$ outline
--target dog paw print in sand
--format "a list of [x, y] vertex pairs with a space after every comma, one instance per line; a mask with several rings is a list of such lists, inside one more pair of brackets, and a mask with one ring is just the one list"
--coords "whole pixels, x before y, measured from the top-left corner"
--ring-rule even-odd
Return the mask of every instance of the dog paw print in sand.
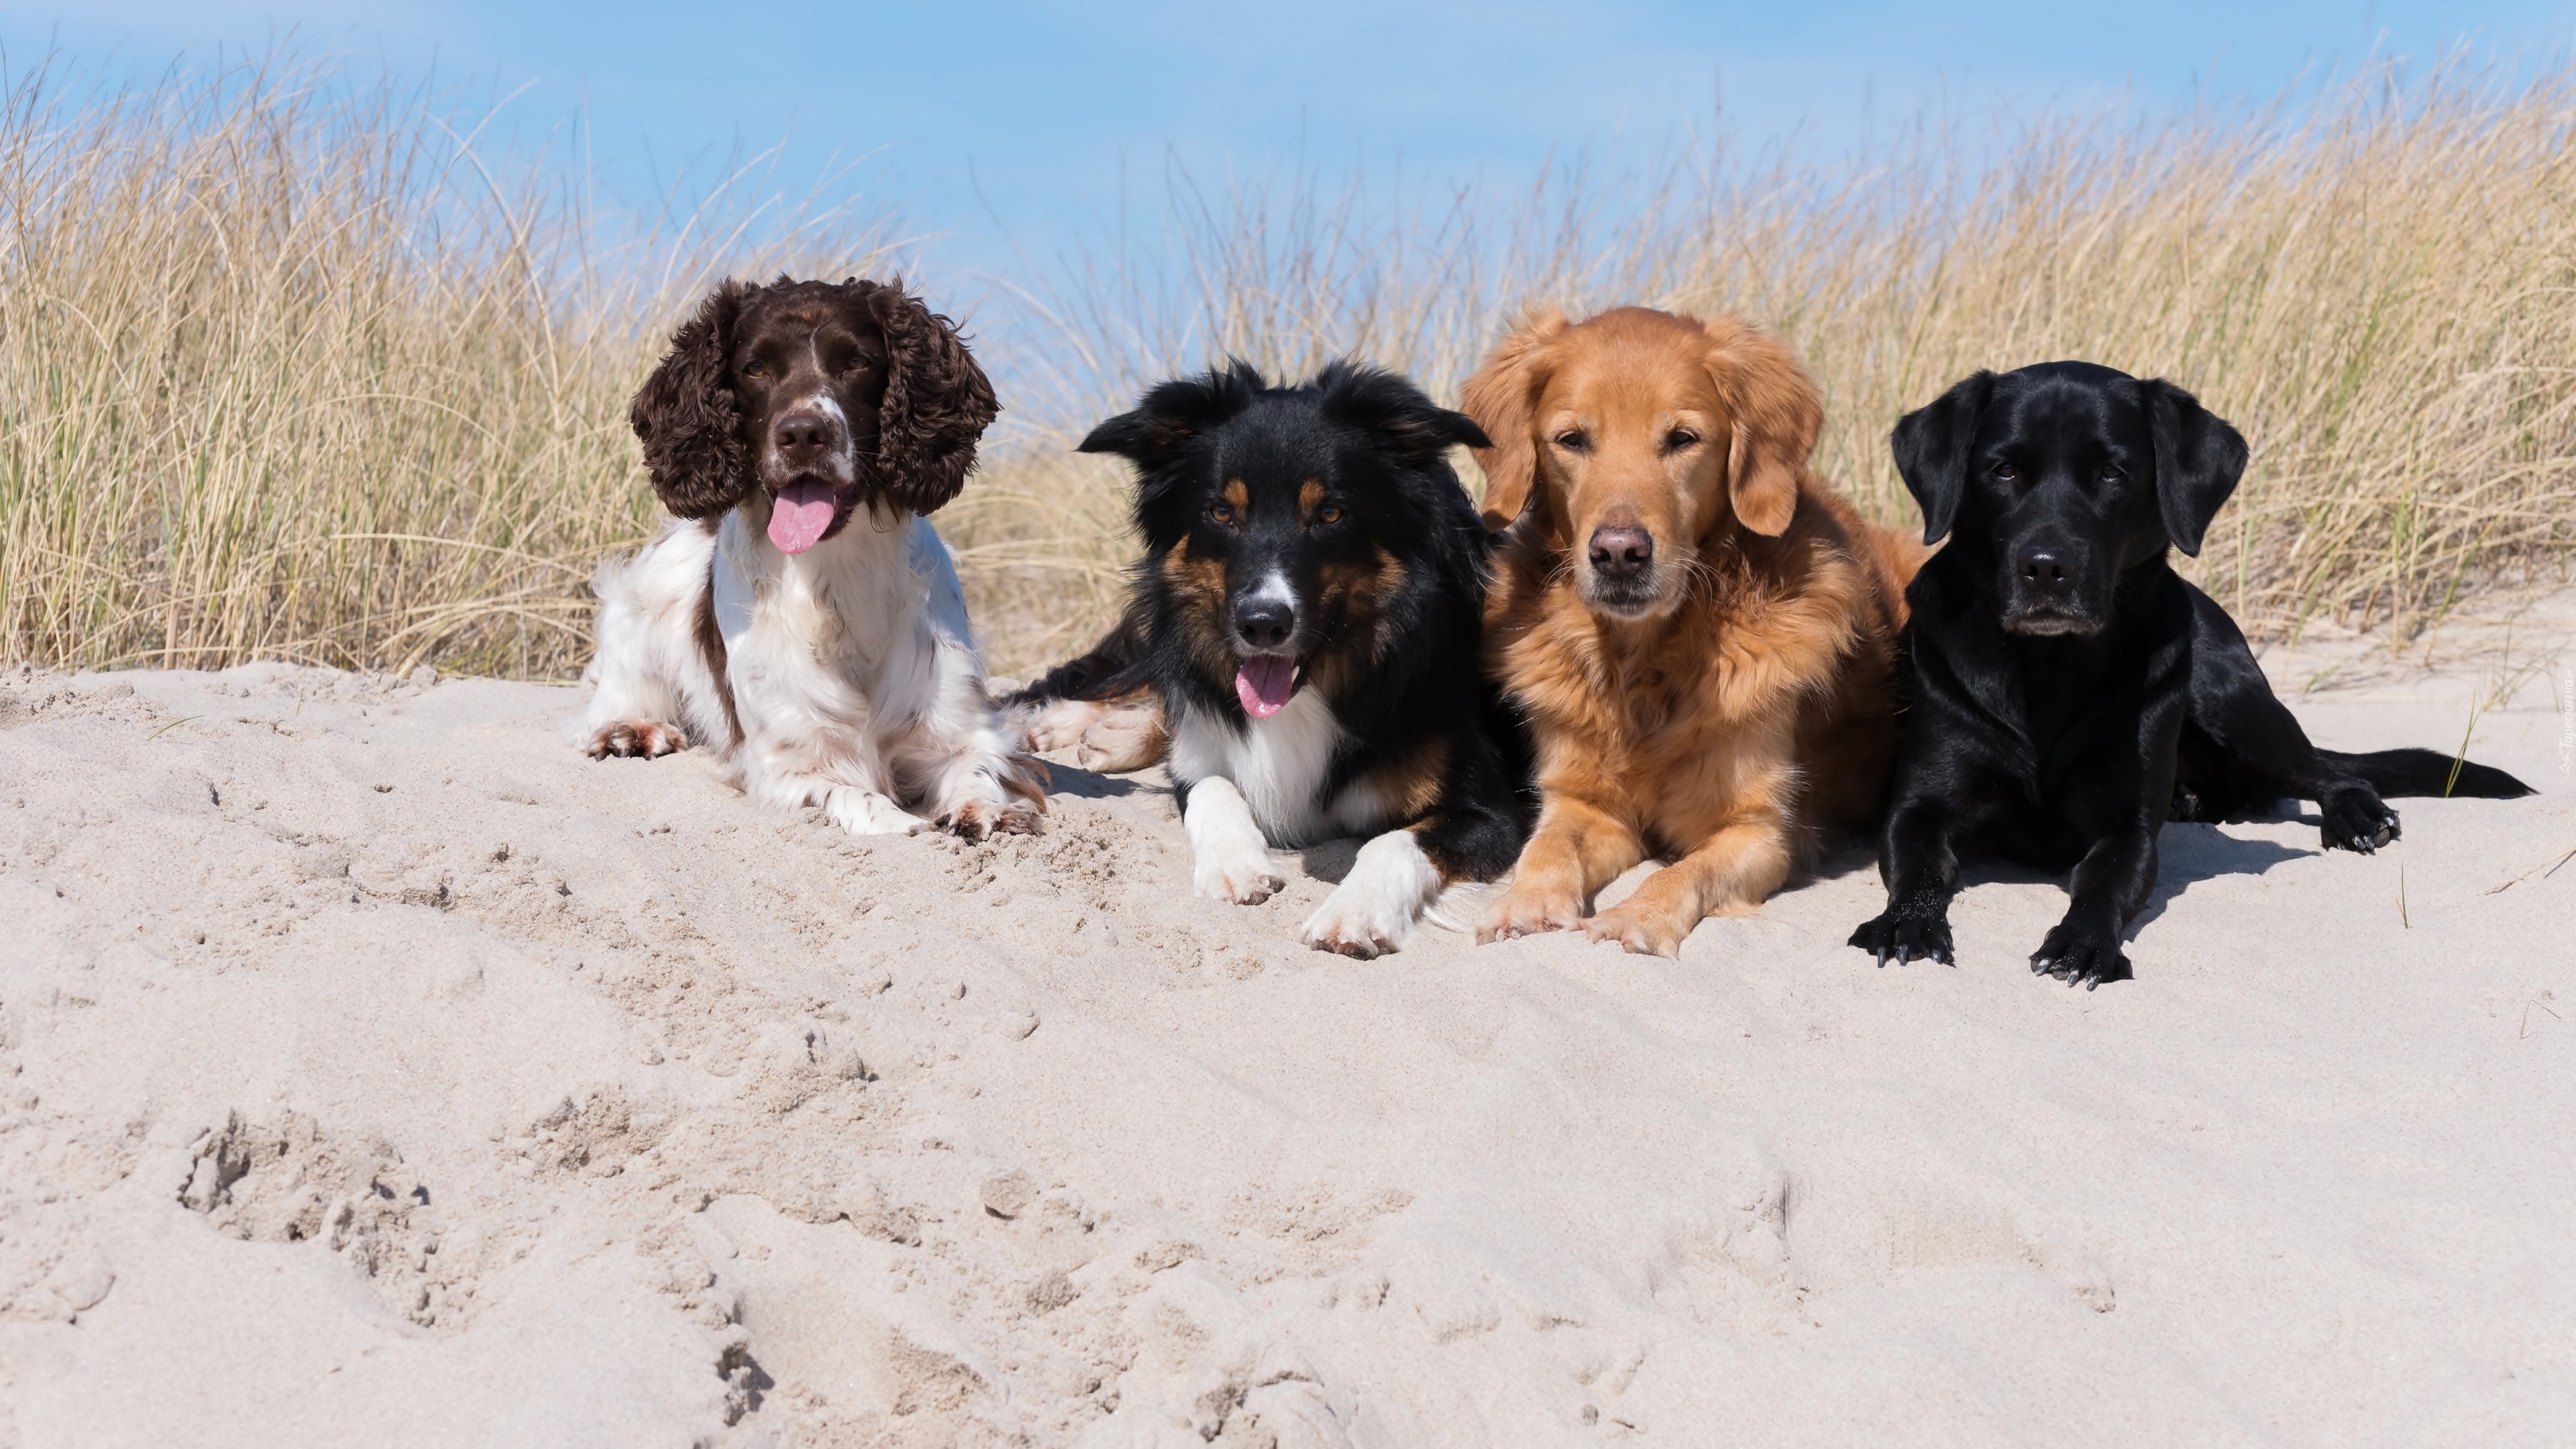
[[[0, 1234], [0, 1321], [71, 1322], [109, 1297], [117, 1276], [90, 1224], [89, 1200], [130, 1175], [136, 1163], [134, 1137], [82, 1131], [65, 1122], [18, 1114], [0, 1119], [0, 1222], [8, 1225]], [[6, 1018], [0, 1016], [0, 1081], [13, 1071]]]
[[222, 1235], [244, 1241], [314, 1244], [343, 1258], [399, 1312], [417, 1324], [445, 1329], [461, 1326], [479, 1277], [484, 1245], [480, 1234], [445, 1235], [429, 1188], [405, 1165], [396, 1149], [379, 1138], [330, 1133], [309, 1117], [290, 1111], [274, 1122], [247, 1121], [237, 1113], [200, 1135], [192, 1147], [189, 1176], [175, 1195], [179, 1204], [203, 1216]]

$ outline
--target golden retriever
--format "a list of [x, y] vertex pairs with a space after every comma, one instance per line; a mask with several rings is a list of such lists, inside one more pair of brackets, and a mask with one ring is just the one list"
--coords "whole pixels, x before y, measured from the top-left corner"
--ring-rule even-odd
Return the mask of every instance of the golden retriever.
[[[1510, 530], [1498, 554], [1483, 638], [1489, 667], [1531, 720], [1538, 751], [1542, 814], [1509, 886], [1478, 931], [1482, 941], [1579, 926], [1593, 939], [1670, 957], [1704, 916], [1751, 909], [1791, 878], [1827, 830], [1864, 826], [1882, 805], [1896, 738], [1893, 655], [1906, 583], [1926, 552], [1910, 539], [1867, 523], [1807, 465], [1823, 421], [1819, 390], [1783, 344], [1731, 315], [1701, 319], [1624, 307], [1573, 325], [1559, 312], [1536, 313], [1501, 343], [1465, 389], [1465, 409], [1495, 442], [1477, 455], [1487, 474], [1486, 524]], [[1650, 854], [1671, 861], [1615, 907], [1591, 913], [1594, 893]]]

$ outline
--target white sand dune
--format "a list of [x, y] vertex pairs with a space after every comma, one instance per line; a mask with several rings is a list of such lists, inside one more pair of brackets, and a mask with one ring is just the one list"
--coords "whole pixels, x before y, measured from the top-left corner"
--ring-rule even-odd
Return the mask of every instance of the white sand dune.
[[[1372, 964], [1308, 953], [1292, 937], [1349, 850], [1316, 851], [1282, 899], [1244, 909], [1190, 899], [1184, 838], [1156, 785], [1061, 770], [1048, 834], [977, 847], [937, 838], [862, 841], [745, 805], [698, 756], [594, 765], [558, 736], [573, 690], [253, 669], [0, 680], [0, 1446], [1000, 1444], [2551, 1445], [2576, 1433], [2576, 862], [2576, 797], [2548, 672], [2478, 719], [2475, 752], [2542, 787], [2530, 801], [2404, 801], [2405, 840], [2378, 858], [2320, 854], [2312, 823], [2171, 827], [2158, 903], [2132, 950], [2139, 980], [2090, 994], [2032, 978], [2024, 963], [2064, 899], [2048, 881], [1984, 872], [1955, 910], [1962, 965], [1876, 969], [1842, 940], [1877, 904], [1875, 876], [1857, 856], [1750, 917], [1705, 924], [1676, 964], [1557, 938], [1478, 948], [1441, 929]], [[2475, 669], [2345, 668], [2296, 707], [2325, 744], [2456, 746], [2493, 659]], [[2293, 683], [2370, 653], [2313, 646], [2275, 669]]]

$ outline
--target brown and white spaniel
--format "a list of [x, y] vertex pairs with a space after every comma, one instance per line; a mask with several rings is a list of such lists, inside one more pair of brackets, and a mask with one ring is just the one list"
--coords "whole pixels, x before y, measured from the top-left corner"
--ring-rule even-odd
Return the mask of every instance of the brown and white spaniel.
[[707, 297], [635, 399], [631, 414], [657, 495], [676, 519], [636, 555], [602, 564], [593, 696], [580, 728], [590, 755], [654, 757], [700, 741], [718, 749], [726, 775], [751, 798], [785, 810], [816, 806], [853, 834], [910, 832], [935, 822], [964, 836], [1035, 829], [1044, 801], [1029, 761], [1013, 750], [987, 692], [951, 557], [926, 516], [958, 494], [997, 406], [990, 384], [950, 324], [896, 284], [781, 280], [765, 287], [726, 282]]

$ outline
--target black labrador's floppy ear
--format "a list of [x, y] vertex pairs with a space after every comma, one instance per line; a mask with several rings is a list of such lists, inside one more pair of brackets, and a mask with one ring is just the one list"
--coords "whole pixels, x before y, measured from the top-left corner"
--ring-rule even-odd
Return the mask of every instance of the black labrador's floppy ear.
[[677, 517], [693, 519], [715, 516], [734, 506], [754, 485], [750, 451], [741, 437], [740, 415], [730, 383], [729, 358], [734, 325], [754, 288], [728, 279], [703, 300], [696, 314], [674, 334], [670, 351], [636, 394], [630, 410], [630, 424], [641, 442], [651, 481], [664, 506]]
[[1902, 417], [1889, 438], [1899, 473], [1924, 514], [1924, 543], [1935, 543], [1950, 533], [1966, 490], [1968, 456], [1980, 420], [1990, 399], [1995, 375], [1983, 369], [1954, 385], [1933, 402]]
[[1326, 417], [1378, 434], [1402, 463], [1415, 468], [1440, 460], [1450, 446], [1462, 444], [1479, 450], [1493, 446], [1484, 431], [1466, 414], [1439, 407], [1406, 377], [1378, 368], [1342, 359], [1326, 366], [1313, 382], [1321, 394], [1320, 409]]
[[2208, 525], [2239, 482], [2249, 457], [2248, 446], [2239, 431], [2201, 405], [2189, 392], [2161, 379], [2144, 384], [2150, 399], [2152, 433], [2156, 455], [2156, 494], [2163, 519], [2172, 542], [2187, 556], [2197, 556]]
[[879, 496], [898, 507], [928, 515], [958, 495], [975, 461], [978, 441], [1000, 410], [992, 386], [949, 318], [932, 312], [897, 279], [889, 285], [855, 279], [843, 285], [856, 289], [883, 336], [889, 350], [889, 375], [880, 410], [877, 472]]

